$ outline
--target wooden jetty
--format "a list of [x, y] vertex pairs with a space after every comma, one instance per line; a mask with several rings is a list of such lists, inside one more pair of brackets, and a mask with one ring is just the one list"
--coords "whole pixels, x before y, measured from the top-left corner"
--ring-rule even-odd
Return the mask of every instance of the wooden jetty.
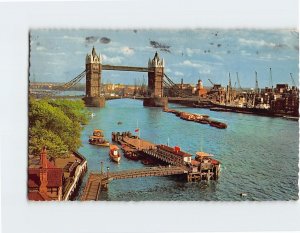
[[81, 198], [81, 200], [85, 201], [92, 200], [99, 200], [101, 191], [106, 191], [108, 188], [108, 182], [118, 179], [125, 179], [142, 177], [157, 176], [162, 176], [181, 175], [189, 172], [183, 167], [169, 166], [159, 166], [157, 167], [149, 167], [141, 169], [137, 169], [121, 171], [105, 173], [91, 173], [89, 177]]
[[[136, 169], [121, 171], [103, 173], [102, 164], [100, 173], [93, 172], [91, 173], [86, 184], [81, 200], [99, 200], [102, 191], [108, 190], [108, 183], [116, 179], [123, 179], [153, 176], [180, 176], [188, 182], [194, 182], [204, 180], [216, 180], [219, 178], [220, 168], [220, 162], [212, 158], [213, 155], [202, 152], [198, 152], [196, 158], [192, 160], [192, 155], [181, 150], [180, 147], [176, 146], [172, 148], [166, 145], [157, 145], [133, 135], [129, 132], [112, 132], [112, 141], [120, 144], [126, 147], [129, 147], [132, 152], [137, 153], [144, 159], [154, 160], [158, 162], [159, 166], [149, 167], [141, 169]], [[161, 166], [162, 163], [165, 166]]]

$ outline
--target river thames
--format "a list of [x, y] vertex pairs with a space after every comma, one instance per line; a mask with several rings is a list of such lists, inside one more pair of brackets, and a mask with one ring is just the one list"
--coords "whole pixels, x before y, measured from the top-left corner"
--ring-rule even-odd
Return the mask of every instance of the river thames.
[[[78, 200], [90, 171], [100, 171], [100, 162], [104, 161], [104, 168], [109, 167], [110, 171], [124, 170], [135, 168], [141, 168], [145, 166], [138, 161], [132, 161], [122, 156], [120, 165], [110, 161], [108, 153], [109, 149], [88, 144], [88, 138], [96, 128], [104, 130], [105, 138], [111, 141], [111, 132], [116, 131], [133, 131], [138, 127], [140, 131], [140, 137], [158, 144], [179, 145], [181, 149], [194, 155], [198, 151], [203, 151], [214, 154], [215, 158], [222, 163], [219, 181], [211, 181], [207, 184], [201, 183], [187, 183], [171, 177], [150, 177], [122, 180], [115, 180], [110, 182], [108, 191], [101, 194], [100, 200], [117, 201], [190, 201], [217, 200], [222, 201], [257, 200], [261, 201], [270, 200], [298, 200], [298, 173], [299, 129], [298, 122], [277, 118], [226, 112], [214, 112], [207, 109], [191, 108], [173, 104], [169, 104], [169, 108], [194, 113], [206, 114], [213, 118], [226, 123], [229, 127], [224, 130], [193, 122], [184, 121], [172, 114], [163, 112], [161, 108], [145, 108], [141, 100], [123, 99], [106, 101], [106, 108], [88, 108], [96, 115], [85, 127], [82, 133], [82, 146], [79, 150], [86, 158], [88, 162], [88, 171], [84, 178], [77, 197]], [[247, 193], [247, 197], [241, 197], [239, 193]]]

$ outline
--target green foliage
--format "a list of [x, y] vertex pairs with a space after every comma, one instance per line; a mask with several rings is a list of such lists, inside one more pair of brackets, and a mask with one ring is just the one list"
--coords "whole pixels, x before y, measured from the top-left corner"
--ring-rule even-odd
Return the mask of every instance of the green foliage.
[[38, 127], [31, 127], [33, 128], [29, 128], [29, 150], [30, 154], [34, 154], [36, 155], [40, 154], [42, 146], [46, 146], [47, 147], [48, 155], [53, 158], [62, 157], [66, 156], [68, 151], [68, 147], [64, 144], [60, 137], [52, 132], [52, 131], [48, 130]]
[[50, 100], [49, 103], [52, 106], [60, 108], [72, 121], [76, 121], [83, 125], [88, 123], [88, 117], [89, 113], [86, 109], [83, 101], [81, 100], [76, 101], [68, 100]]
[[88, 113], [84, 106], [83, 101], [61, 100], [49, 100], [45, 99], [37, 100], [33, 98], [29, 98], [29, 154], [39, 154], [43, 146], [47, 146], [48, 150], [48, 154], [52, 157], [61, 157], [66, 155], [69, 150], [77, 150], [81, 145], [80, 136], [82, 128], [82, 125], [88, 123]]

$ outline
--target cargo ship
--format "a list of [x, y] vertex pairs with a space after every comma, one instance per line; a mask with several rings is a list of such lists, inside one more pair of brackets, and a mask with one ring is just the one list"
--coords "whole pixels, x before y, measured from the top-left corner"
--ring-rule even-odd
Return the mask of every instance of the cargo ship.
[[121, 158], [119, 151], [119, 148], [115, 145], [110, 145], [109, 155], [111, 160], [115, 162], [119, 163]]

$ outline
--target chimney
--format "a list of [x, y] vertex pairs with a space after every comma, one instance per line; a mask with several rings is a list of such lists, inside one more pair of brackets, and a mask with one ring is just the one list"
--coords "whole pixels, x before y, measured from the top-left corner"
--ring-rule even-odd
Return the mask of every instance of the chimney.
[[41, 153], [40, 158], [40, 184], [39, 191], [46, 194], [47, 192], [47, 186], [48, 182], [47, 177], [47, 165], [48, 163], [47, 158], [47, 154], [46, 147], [44, 146]]

